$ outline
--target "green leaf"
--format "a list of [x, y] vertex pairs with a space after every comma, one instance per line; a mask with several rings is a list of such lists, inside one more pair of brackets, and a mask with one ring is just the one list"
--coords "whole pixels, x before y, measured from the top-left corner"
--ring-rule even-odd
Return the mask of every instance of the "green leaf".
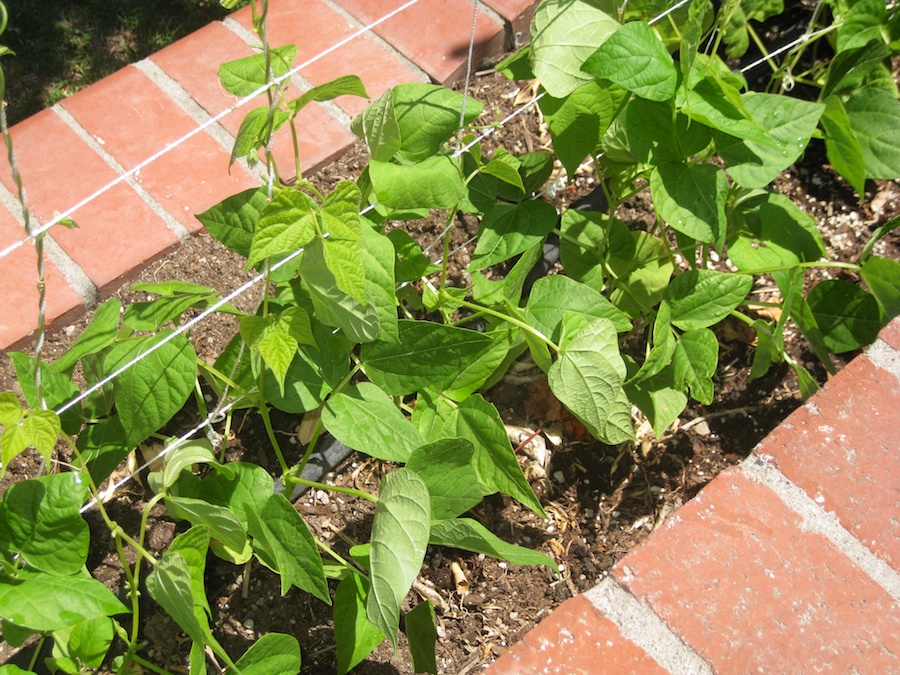
[[76, 624], [69, 629], [53, 632], [55, 647], [59, 646], [65, 636], [65, 651], [71, 659], [79, 661], [85, 668], [99, 668], [103, 661], [115, 636], [113, 621], [107, 616], [98, 617]]
[[177, 520], [184, 519], [196, 525], [205, 525], [213, 537], [235, 551], [242, 549], [246, 540], [246, 533], [241, 523], [231, 510], [225, 507], [209, 503], [201, 499], [177, 496], [166, 496], [166, 505], [170, 515]]
[[329, 236], [324, 242], [325, 261], [340, 290], [361, 303], [366, 301], [366, 278], [360, 250], [360, 241], [362, 234], [359, 212], [360, 190], [353, 182], [345, 180], [339, 183], [323, 202], [320, 215], [323, 229]]
[[[673, 101], [657, 102], [637, 98], [629, 101], [620, 120], [623, 126], [629, 149], [642, 163], [654, 166], [660, 166], [668, 162], [684, 163], [694, 155], [701, 153], [711, 142], [712, 134], [709, 127], [695, 122], [681, 112], [676, 112]], [[653, 133], [647, 133], [647, 129], [652, 129]]]
[[491, 346], [491, 338], [474, 331], [421, 321], [399, 321], [399, 344], [376, 342], [363, 345], [361, 357], [369, 378], [389, 395], [405, 395], [426, 387], [440, 388], [451, 383], [467, 366], [470, 361], [478, 357]]
[[360, 251], [363, 263], [367, 301], [377, 314], [379, 327], [376, 339], [397, 343], [399, 339], [396, 286], [398, 282], [395, 278], [395, 252], [390, 239], [386, 235], [364, 226], [360, 243]]
[[825, 100], [833, 95], [851, 94], [856, 90], [860, 88], [865, 76], [874, 69], [882, 68], [882, 62], [890, 56], [890, 50], [883, 40], [879, 37], [853, 49], [846, 49], [837, 54], [830, 60], [826, 72], [826, 80], [819, 96], [819, 100]]
[[664, 101], [674, 97], [678, 76], [674, 62], [665, 47], [648, 24], [636, 21], [627, 23], [606, 39], [600, 47], [582, 64], [582, 70], [599, 79], [609, 80], [640, 97], [655, 101]]
[[886, 3], [876, 0], [860, 0], [850, 3], [850, 7], [838, 29], [836, 41], [836, 52], [841, 52], [861, 46], [874, 39], [882, 40], [887, 16]]
[[474, 446], [470, 441], [462, 438], [444, 439], [424, 444], [411, 454], [406, 464], [406, 468], [416, 473], [426, 483], [431, 499], [431, 522], [454, 518], [480, 503], [483, 495], [473, 462]]
[[891, 95], [884, 91], [868, 89], [857, 93], [845, 102], [845, 108], [851, 127], [861, 146], [866, 168], [866, 177], [872, 179], [884, 179], [893, 180], [900, 176], [900, 103]]
[[711, 404], [714, 392], [712, 380], [718, 361], [718, 341], [715, 334], [706, 327], [684, 333], [678, 338], [673, 358], [675, 387], [684, 390], [689, 386], [692, 398], [705, 405]]
[[471, 264], [471, 269], [483, 269], [507, 260], [540, 243], [556, 226], [558, 219], [556, 209], [550, 204], [541, 200], [531, 200], [516, 204], [498, 202], [486, 213], [479, 226], [478, 240]]
[[189, 469], [195, 464], [208, 464], [213, 466], [227, 477], [232, 478], [234, 474], [229, 466], [218, 462], [213, 453], [211, 443], [206, 439], [192, 439], [177, 446], [166, 454], [162, 485], [167, 488], [172, 486], [178, 478], [183, 470]]
[[310, 242], [316, 234], [316, 204], [308, 195], [296, 189], [289, 188], [280, 191], [261, 211], [252, 238], [247, 261], [248, 267], [254, 266], [265, 259], [279, 254], [290, 253]]
[[19, 570], [15, 578], [0, 573], [0, 618], [22, 627], [41, 632], [53, 631], [99, 616], [110, 616], [130, 611], [103, 584], [85, 573], [68, 576], [56, 576], [43, 573]]
[[176, 535], [167, 552], [177, 553], [184, 559], [191, 581], [191, 593], [195, 605], [201, 607], [210, 618], [212, 614], [205, 592], [205, 573], [207, 552], [210, 544], [210, 531], [206, 526], [192, 526], [188, 531]]
[[382, 478], [379, 499], [372, 522], [370, 588], [366, 608], [368, 620], [380, 629], [388, 638], [396, 650], [401, 604], [421, 569], [430, 533], [430, 497], [424, 481], [411, 471], [400, 468]]
[[833, 95], [825, 99], [826, 108], [820, 121], [825, 134], [825, 142], [828, 159], [836, 171], [846, 179], [861, 198], [864, 197], [864, 186], [866, 175], [865, 161], [861, 144], [853, 132], [849, 118], [840, 100]]
[[725, 205], [728, 185], [724, 171], [719, 167], [709, 164], [690, 164], [669, 162], [656, 167], [652, 172], [650, 181], [652, 198], [658, 213], [673, 229], [703, 243], [722, 243], [726, 229]]
[[615, 85], [592, 81], [581, 85], [564, 98], [560, 99], [545, 95], [539, 103], [552, 137], [554, 150], [565, 168], [568, 176], [573, 178], [577, 169], [585, 158], [597, 154], [600, 149], [603, 137], [619, 110], [625, 98], [625, 91]]
[[369, 173], [375, 194], [380, 203], [390, 208], [403, 210], [420, 208], [437, 209], [453, 209], [467, 194], [457, 162], [449, 156], [434, 156], [412, 165], [401, 165], [373, 160], [369, 163]]
[[235, 664], [234, 668], [226, 671], [228, 673], [239, 673], [243, 675], [296, 675], [301, 669], [301, 655], [300, 646], [296, 638], [290, 635], [275, 632], [263, 635], [254, 643], [247, 650]]
[[261, 512], [267, 501], [274, 491], [274, 480], [264, 468], [258, 465], [242, 462], [229, 462], [228, 467], [234, 474], [234, 479], [223, 473], [214, 472], [207, 475], [201, 480], [192, 475], [183, 473], [173, 492], [176, 496], [192, 498], [225, 508], [233, 514], [244, 528], [249, 528], [249, 512]]
[[483, 333], [491, 339], [491, 346], [469, 362], [447, 387], [442, 394], [453, 401], [463, 401], [476, 391], [489, 384], [490, 380], [520, 342], [520, 335], [518, 329], [506, 322], [502, 322]]
[[49, 464], [52, 458], [52, 454], [61, 432], [60, 419], [53, 410], [29, 410], [17, 424], [4, 425], [4, 429], [0, 439], [0, 459], [2, 463], [0, 470], [1, 476], [11, 460], [29, 447], [34, 447], [42, 456], [45, 462]]
[[95, 484], [101, 484], [135, 447], [128, 444], [126, 434], [120, 423], [118, 414], [94, 424], [89, 425], [79, 434], [76, 444], [81, 453], [84, 463], [76, 461], [76, 465], [88, 470]]
[[238, 130], [229, 160], [229, 168], [237, 158], [246, 157], [251, 164], [256, 161], [256, 152], [267, 145], [270, 128], [272, 133], [278, 130], [289, 118], [288, 114], [279, 109], [272, 111], [267, 107], [261, 107], [250, 111], [245, 117]]
[[322, 410], [321, 418], [325, 428], [341, 442], [361, 452], [386, 461], [407, 462], [415, 449], [423, 445], [425, 441], [389, 396], [372, 383], [361, 382], [329, 397]]
[[428, 83], [409, 83], [395, 86], [391, 91], [393, 99], [393, 108], [400, 135], [401, 141], [398, 157], [406, 162], [420, 162], [436, 154], [444, 143], [456, 133], [460, 126], [460, 118], [465, 100], [465, 124], [474, 121], [481, 113], [483, 105], [469, 96], [466, 100], [461, 94], [445, 87]]
[[[47, 364], [43, 362], [40, 365], [43, 398], [39, 397], [36, 386], [35, 372], [37, 365], [34, 357], [18, 352], [7, 353], [14, 366], [17, 380], [21, 388], [21, 392], [29, 406], [34, 409], [46, 409], [51, 411], [79, 396], [80, 390], [69, 374], [56, 372]], [[60, 416], [59, 423], [64, 431], [69, 434], [79, 433], [82, 425], [82, 407], [80, 403], [71, 407]]]
[[391, 91], [387, 91], [374, 101], [358, 116], [352, 122], [351, 129], [357, 136], [365, 140], [371, 157], [371, 161], [388, 162], [395, 156], [401, 145], [401, 136], [393, 105], [393, 96]]
[[530, 52], [530, 45], [526, 45], [497, 64], [496, 63], [495, 69], [511, 81], [530, 81], [535, 79], [535, 76], [531, 69], [529, 62]]
[[605, 318], [612, 322], [617, 332], [626, 332], [631, 329], [631, 323], [626, 314], [617, 308], [598, 292], [589, 286], [562, 275], [554, 275], [537, 280], [532, 288], [527, 304], [527, 314], [530, 324], [554, 342], [558, 343], [562, 337], [565, 315], [571, 312], [578, 313], [588, 324], [592, 319]]
[[582, 71], [582, 65], [610, 35], [620, 28], [618, 22], [611, 16], [587, 0], [546, 0], [538, 5], [532, 18], [530, 55], [532, 70], [546, 90], [555, 98], [563, 98], [592, 78]]
[[452, 519], [432, 524], [430, 543], [487, 555], [519, 565], [544, 565], [557, 572], [558, 566], [548, 555], [505, 542], [491, 532], [478, 521], [467, 518]]
[[741, 201], [735, 209], [735, 230], [728, 243], [728, 255], [741, 271], [751, 273], [769, 268], [794, 265], [800, 262], [814, 262], [826, 253], [815, 220], [786, 196], [773, 192], [758, 192]]
[[900, 314], [900, 262], [895, 260], [877, 257], [871, 257], [863, 265], [860, 271], [865, 282], [881, 307], [882, 313], [881, 324], [885, 325]]
[[829, 279], [821, 282], [810, 290], [807, 301], [820, 330], [826, 347], [833, 353], [841, 353], [862, 348], [875, 340], [881, 327], [880, 312], [875, 296], [847, 281], [836, 279]]
[[690, 270], [676, 276], [663, 295], [671, 310], [671, 323], [682, 330], [689, 331], [712, 326], [724, 319], [744, 300], [752, 287], [753, 278], [748, 275], [720, 272], [713, 270]]
[[214, 642], [202, 606], [198, 606], [194, 596], [194, 583], [192, 573], [184, 556], [178, 552], [167, 551], [148, 576], [146, 581], [147, 589], [150, 595], [195, 642], [206, 644]]
[[[192, 346], [185, 336], [177, 335], [135, 363], [117, 376], [114, 382], [114, 389], [119, 417], [130, 445], [136, 445], [158, 430], [179, 411], [193, 390], [196, 377], [196, 356]], [[111, 374], [143, 355], [169, 335], [169, 331], [163, 331], [154, 336], [132, 339], [116, 344], [105, 358], [104, 369], [107, 374]]]
[[12, 562], [19, 557], [32, 568], [59, 576], [76, 574], [86, 562], [89, 543], [89, 529], [79, 512], [88, 495], [87, 485], [76, 471], [31, 479], [9, 486], [0, 503], [0, 552], [7, 561]]
[[548, 382], [554, 394], [588, 429], [596, 438], [609, 445], [615, 445], [634, 438], [630, 407], [622, 387], [626, 374], [625, 365], [619, 353], [615, 326], [607, 319], [596, 319], [579, 331], [562, 351], [548, 372]]
[[245, 316], [240, 318], [241, 334], [250, 348], [258, 352], [273, 373], [279, 385], [281, 395], [284, 395], [285, 378], [290, 366], [296, 355], [299, 344], [310, 345], [316, 344], [309, 315], [301, 306], [292, 306], [280, 312], [274, 312], [265, 317]]
[[[219, 68], [219, 81], [228, 92], [236, 96], [243, 97], [255, 93], [262, 87], [269, 83], [265, 53], [261, 53], [224, 63]], [[270, 67], [275, 78], [282, 77], [288, 73], [297, 53], [297, 48], [293, 44], [270, 49]]]
[[629, 382], [636, 384], [659, 373], [670, 364], [675, 345], [675, 337], [671, 327], [671, 310], [668, 303], [663, 302], [659, 306], [653, 327], [652, 340], [648, 345], [649, 353], [637, 373], [629, 377]]
[[368, 579], [358, 574], [350, 574], [338, 584], [334, 600], [334, 632], [338, 663], [337, 668], [339, 675], [347, 673], [371, 653], [384, 639], [384, 633], [366, 618], [366, 599], [369, 594], [369, 584]]
[[396, 255], [394, 272], [396, 283], [415, 281], [441, 269], [436, 265], [423, 253], [421, 248], [407, 232], [401, 229], [393, 229], [386, 235], [394, 247]]
[[256, 226], [268, 201], [266, 187], [261, 187], [243, 191], [224, 200], [196, 217], [213, 237], [230, 249], [245, 258], [249, 257]]
[[303, 519], [288, 500], [281, 494], [270, 495], [261, 512], [249, 510], [250, 533], [253, 537], [253, 546], [263, 563], [281, 575], [281, 591], [284, 596], [292, 585], [315, 596], [327, 604], [331, 602], [323, 567], [314, 538]]
[[621, 221], [613, 220], [610, 235], [608, 255], [608, 264], [615, 274], [617, 280], [609, 294], [609, 299], [618, 307], [632, 316], [639, 316], [649, 308], [658, 304], [674, 270], [674, 263], [665, 243], [658, 238], [641, 231], [632, 231]]
[[365, 98], [369, 98], [364, 85], [360, 78], [355, 75], [345, 75], [311, 88], [298, 98], [288, 103], [288, 107], [296, 114], [309, 103], [315, 101], [329, 101], [342, 96], [355, 96]]
[[14, 393], [10, 392], [2, 392], [0, 395], [0, 425], [17, 425], [21, 421], [25, 414], [25, 410]]
[[94, 316], [89, 325], [67, 351], [51, 365], [53, 371], [59, 373], [69, 372], [78, 360], [89, 354], [95, 354], [112, 344], [117, 335], [120, 317], [121, 303], [117, 298], [110, 298], [96, 309]]
[[716, 135], [716, 145], [720, 155], [725, 162], [728, 173], [737, 183], [748, 188], [761, 188], [767, 186], [785, 169], [795, 162], [806, 147], [825, 109], [824, 105], [786, 96], [751, 92], [741, 96], [746, 109], [766, 133], [766, 139], [744, 138], [733, 131], [724, 130], [726, 135]]
[[495, 177], [502, 181], [519, 189], [524, 195], [525, 189], [519, 170], [520, 163], [519, 160], [501, 148], [498, 148], [493, 157], [489, 162], [480, 169], [481, 173]]
[[435, 652], [435, 648], [438, 635], [433, 605], [430, 601], [420, 602], [420, 603], [405, 615], [404, 621], [406, 634], [409, 642], [413, 668], [416, 673], [438, 673]]

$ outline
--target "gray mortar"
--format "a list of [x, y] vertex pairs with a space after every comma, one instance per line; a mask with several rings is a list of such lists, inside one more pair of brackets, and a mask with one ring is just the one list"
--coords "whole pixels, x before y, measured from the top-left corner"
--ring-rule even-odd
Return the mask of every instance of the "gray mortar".
[[900, 354], [881, 339], [877, 339], [867, 350], [866, 353], [869, 359], [874, 365], [891, 373], [900, 380]]

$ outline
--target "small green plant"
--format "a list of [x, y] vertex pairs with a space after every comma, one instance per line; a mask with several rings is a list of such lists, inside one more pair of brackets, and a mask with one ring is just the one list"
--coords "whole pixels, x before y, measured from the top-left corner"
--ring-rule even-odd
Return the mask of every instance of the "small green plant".
[[[752, 23], [780, 13], [781, 2], [725, 1], [716, 13], [706, 0], [695, 0], [665, 14], [659, 1], [619, 3], [578, 0], [545, 0], [535, 9], [531, 44], [499, 66], [514, 79], [539, 79], [543, 90], [540, 102], [557, 153], [488, 151], [467, 127], [481, 114], [481, 104], [435, 84], [402, 84], [379, 96], [353, 123], [371, 158], [363, 174], [323, 195], [303, 176], [298, 155], [293, 184], [283, 182], [269, 150], [273, 134], [285, 126], [297, 137], [295, 121], [309, 102], [367, 94], [359, 78], [344, 76], [288, 101], [286, 83], [297, 49], [266, 45], [266, 1], [253, 5], [261, 53], [221, 66], [220, 83], [236, 97], [266, 90], [269, 104], [249, 112], [238, 133], [231, 160], [266, 161], [268, 180], [197, 215], [208, 231], [259, 271], [266, 285], [257, 312], [248, 315], [219, 299], [215, 290], [179, 280], [139, 286], [157, 299], [125, 307], [110, 299], [67, 353], [51, 364], [24, 354], [11, 354], [25, 399], [0, 393], [2, 467], [30, 446], [50, 461], [60, 438], [77, 470], [27, 480], [8, 489], [0, 501], [0, 607], [5, 641], [17, 645], [34, 633], [55, 640], [51, 666], [70, 674], [101, 665], [116, 636], [125, 644], [111, 666], [119, 672], [158, 668], [140, 656], [139, 580], [193, 641], [190, 672], [203, 672], [208, 649], [232, 672], [297, 672], [301, 646], [293, 635], [266, 634], [235, 661], [214, 639], [203, 581], [207, 550], [237, 565], [253, 558], [280, 575], [283, 594], [294, 586], [333, 607], [339, 672], [348, 672], [386, 638], [396, 647], [402, 623], [416, 671], [436, 672], [434, 608], [426, 601], [402, 611], [430, 543], [482, 553], [520, 564], [557, 565], [543, 554], [507, 544], [465, 514], [486, 496], [500, 491], [545, 516], [510, 447], [498, 410], [478, 392], [490, 387], [525, 352], [545, 371], [552, 391], [600, 442], [611, 446], [634, 441], [633, 407], [639, 408], [659, 435], [681, 414], [690, 399], [712, 401], [719, 346], [713, 326], [732, 316], [757, 332], [753, 378], [782, 361], [796, 370], [804, 396], [816, 390], [815, 380], [783, 347], [786, 322], [794, 322], [829, 369], [830, 355], [867, 345], [900, 308], [900, 262], [872, 256], [872, 244], [897, 224], [894, 220], [876, 232], [858, 264], [828, 262], [814, 221], [769, 184], [799, 157], [812, 139], [824, 141], [829, 160], [862, 197], [865, 179], [900, 176], [900, 105], [886, 62], [896, 51], [897, 9], [876, 2], [826, 3], [832, 17], [817, 14], [809, 33], [830, 41], [835, 57], [800, 73], [804, 41], [772, 72], [772, 90], [798, 83], [819, 89], [813, 98], [752, 91], [721, 57], [738, 58], [756, 36]], [[247, 462], [225, 462], [218, 433], [169, 440], [160, 431], [192, 396], [203, 419], [230, 422], [235, 408], [257, 409], [266, 429], [288, 494], [296, 484], [347, 493], [376, 503], [370, 540], [344, 558], [317, 539], [265, 469]], [[139, 445], [155, 437], [166, 445], [165, 466], [149, 476], [153, 494], [143, 514], [162, 501], [171, 517], [191, 524], [158, 559], [145, 548], [144, 529], [132, 536], [110, 519], [97, 490], [117, 465]], [[300, 478], [324, 431], [357, 451], [399, 466], [385, 475], [377, 495]], [[113, 534], [128, 581], [125, 605], [83, 569], [90, 542], [80, 510], [89, 498]], [[607, 209], [558, 211], [540, 197], [558, 159], [571, 176], [587, 157], [597, 166]], [[233, 313], [241, 328], [215, 363], [200, 361], [181, 327], [190, 309]], [[448, 285], [449, 231], [459, 210], [481, 218], [468, 289]], [[310, 416], [315, 430], [299, 464], [288, 465], [270, 419], [271, 409]], [[386, 223], [422, 218], [435, 211], [446, 212], [443, 260], [435, 265], [401, 227], [387, 231]], [[648, 188], [658, 217], [652, 231], [634, 230], [615, 216], [621, 203]], [[773, 278], [781, 293], [777, 323], [754, 316], [751, 290], [760, 277]], [[563, 273], [528, 281], [549, 237], [558, 239]], [[806, 272], [817, 266], [857, 272], [870, 289], [830, 279], [806, 289]], [[90, 387], [82, 396], [70, 377], [77, 366]], [[484, 271], [503, 262], [510, 271], [499, 281]], [[443, 317], [440, 323], [421, 320], [423, 309]], [[209, 411], [203, 387], [215, 393], [215, 408]], [[130, 613], [130, 631], [112, 617]]]

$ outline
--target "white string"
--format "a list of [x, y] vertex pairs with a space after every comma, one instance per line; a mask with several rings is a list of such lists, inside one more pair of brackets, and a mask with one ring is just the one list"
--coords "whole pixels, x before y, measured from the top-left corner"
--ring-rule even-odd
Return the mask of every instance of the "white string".
[[465, 124], [465, 114], [469, 93], [469, 89], [472, 70], [472, 65], [474, 50], [478, 12], [480, 0], [475, 0], [468, 52], [463, 94], [459, 124], [460, 130], [460, 134]]
[[648, 21], [648, 25], [652, 25], [692, 0], [680, 0], [676, 4], [670, 7], [654, 18], [652, 20]]
[[254, 91], [176, 140], [172, 142], [131, 169], [122, 174], [62, 213], [56, 215], [46, 224], [34, 230], [29, 236], [8, 246], [0, 252], [0, 260], [63, 220], [71, 217], [74, 212], [102, 195], [117, 185], [138, 173], [147, 166], [233, 112], [264, 92], [274, 84], [279, 84], [293, 75], [400, 13], [420, 1], [418, 0], [408, 0], [404, 4], [373, 22], [361, 28], [284, 74], [261, 86]]
[[789, 50], [798, 45], [834, 30], [837, 25], [833, 25], [826, 28], [810, 33], [805, 33], [793, 41], [785, 45], [762, 57], [756, 61], [740, 69], [741, 73], [747, 72], [761, 64], [771, 60], [782, 53]]

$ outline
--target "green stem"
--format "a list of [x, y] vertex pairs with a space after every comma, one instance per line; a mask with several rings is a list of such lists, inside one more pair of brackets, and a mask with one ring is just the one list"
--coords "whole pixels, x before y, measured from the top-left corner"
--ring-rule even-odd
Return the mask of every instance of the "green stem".
[[135, 653], [131, 653], [130, 658], [142, 667], [147, 669], [160, 675], [173, 675], [168, 671], [154, 665], [150, 662], [144, 659]]
[[446, 283], [448, 274], [448, 270], [450, 251], [450, 234], [456, 209], [451, 209], [448, 214], [446, 223], [443, 244], [442, 266], [440, 288], [442, 290], [446, 287]]
[[289, 469], [275, 434], [271, 419], [269, 408], [265, 401], [262, 401], [259, 410], [261, 416], [263, 420], [267, 435], [274, 450], [281, 468], [282, 474], [286, 474]]
[[360, 575], [366, 577], [368, 576], [365, 571], [354, 562], [352, 563], [346, 560], [324, 542], [318, 538], [314, 538], [317, 546], [327, 553], [337, 562], [348, 569], [352, 572]]
[[507, 322], [529, 333], [538, 339], [543, 342], [555, 352], [560, 352], [559, 346], [536, 329], [523, 321], [509, 314], [505, 314], [496, 310], [464, 300], [455, 300], [459, 305], [468, 309], [495, 317]]
[[297, 477], [289, 476], [285, 476], [285, 482], [295, 484], [304, 485], [311, 488], [336, 492], [358, 497], [377, 504], [379, 498], [367, 492], [358, 489], [326, 484]]

